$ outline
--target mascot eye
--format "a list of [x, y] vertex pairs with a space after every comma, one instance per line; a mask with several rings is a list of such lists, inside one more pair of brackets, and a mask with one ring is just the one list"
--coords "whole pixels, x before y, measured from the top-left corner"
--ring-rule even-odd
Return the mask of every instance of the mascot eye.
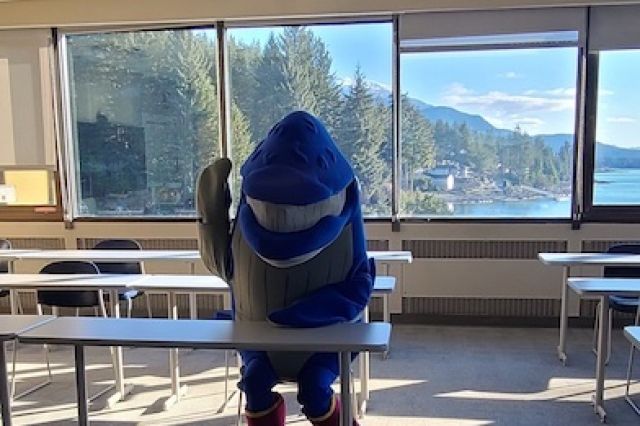
[[282, 126], [278, 123], [269, 131], [268, 136], [276, 135], [277, 134], [281, 132]]
[[262, 152], [261, 149], [256, 149], [256, 150], [252, 155], [250, 160], [251, 162], [255, 162], [260, 156]]
[[300, 148], [298, 145], [293, 151], [293, 153], [298, 160], [302, 163], [304, 164], [308, 164], [308, 158], [305, 154]]
[[267, 165], [273, 163], [274, 159], [275, 161], [276, 156], [274, 152], [268, 152], [264, 157], [264, 164]]
[[335, 152], [328, 148], [325, 148], [325, 151], [331, 162], [334, 163], [336, 162], [336, 156]]
[[313, 120], [311, 118], [307, 117], [306, 117], [304, 121], [308, 129], [312, 131], [313, 133], [317, 133], [317, 129], [315, 124]]
[[317, 157], [318, 167], [325, 170], [329, 168], [329, 165], [326, 158], [323, 156], [319, 156]]

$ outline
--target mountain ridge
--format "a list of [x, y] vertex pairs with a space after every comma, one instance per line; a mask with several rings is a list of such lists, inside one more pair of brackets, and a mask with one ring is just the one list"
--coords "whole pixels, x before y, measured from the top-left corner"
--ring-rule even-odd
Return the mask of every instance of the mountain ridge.
[[[408, 96], [408, 100], [424, 117], [433, 122], [440, 120], [450, 125], [464, 123], [472, 130], [482, 132], [494, 132], [502, 136], [507, 136], [515, 130], [497, 128], [480, 115], [467, 113], [451, 107], [433, 105], [416, 98]], [[596, 142], [596, 167], [640, 167], [640, 148], [626, 148], [600, 142]], [[546, 134], [531, 134], [532, 137], [539, 137], [557, 153], [567, 141], [572, 146], [574, 135], [560, 133]], [[389, 86], [372, 81], [366, 80], [365, 85], [374, 98], [382, 102], [390, 103], [392, 92]], [[352, 79], [347, 78], [339, 80], [343, 93], [347, 92], [354, 83]]]

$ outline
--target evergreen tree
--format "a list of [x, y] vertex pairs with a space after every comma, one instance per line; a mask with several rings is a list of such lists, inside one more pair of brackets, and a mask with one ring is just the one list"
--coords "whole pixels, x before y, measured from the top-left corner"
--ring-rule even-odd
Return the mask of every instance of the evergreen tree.
[[257, 125], [263, 120], [265, 104], [259, 101], [263, 95], [259, 90], [259, 81], [263, 76], [259, 74], [258, 67], [262, 59], [262, 50], [258, 42], [246, 43], [238, 41], [231, 35], [227, 40], [228, 46], [230, 83], [232, 102], [236, 107], [232, 109], [232, 118], [236, 111], [243, 114], [242, 120], [247, 121], [254, 145], [265, 136], [264, 130]]
[[353, 85], [345, 96], [345, 100], [338, 128], [334, 134], [337, 143], [344, 154], [354, 167], [362, 187], [362, 200], [366, 211], [370, 213], [383, 213], [388, 204], [389, 196], [389, 186], [391, 171], [385, 163], [381, 155], [383, 146], [388, 137], [386, 124], [380, 120], [380, 114], [383, 108], [374, 100], [373, 96], [366, 87], [364, 75], [358, 65], [355, 73]]
[[262, 112], [262, 116], [258, 125], [259, 134], [266, 135], [271, 127], [283, 116], [295, 110], [305, 110], [317, 116], [327, 127], [331, 134], [337, 121], [336, 111], [340, 103], [340, 88], [331, 70], [332, 60], [324, 42], [309, 29], [304, 27], [286, 27], [280, 35], [271, 35], [263, 51], [263, 55], [257, 69], [258, 83], [257, 91], [259, 96], [256, 100]]
[[401, 135], [401, 140], [403, 187], [410, 191], [414, 191], [414, 179], [418, 171], [432, 168], [435, 164], [435, 142], [433, 136], [433, 130], [430, 122], [410, 103], [407, 95], [403, 95], [401, 99], [401, 118], [402, 122]]

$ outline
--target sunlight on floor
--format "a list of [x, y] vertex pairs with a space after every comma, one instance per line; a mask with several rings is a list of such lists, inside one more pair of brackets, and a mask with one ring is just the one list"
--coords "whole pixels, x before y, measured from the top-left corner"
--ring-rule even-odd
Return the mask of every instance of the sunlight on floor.
[[[416, 417], [406, 416], [408, 417], [402, 417], [402, 423], [410, 422], [418, 424], [420, 423], [437, 423], [438, 426], [482, 426], [496, 424], [492, 421], [474, 419], [452, 418], [444, 418], [430, 417], [428, 420], [423, 417]], [[389, 417], [389, 424], [398, 424], [399, 422], [397, 417]], [[381, 419], [384, 419], [384, 416], [380, 416]]]
[[[549, 381], [549, 388], [543, 391], [531, 393], [505, 392], [491, 392], [472, 390], [464, 390], [433, 395], [434, 397], [449, 398], [458, 398], [499, 401], [545, 401], [552, 400], [581, 402], [590, 401], [593, 394], [594, 385], [592, 379], [556, 378]], [[605, 389], [609, 396], [615, 396], [623, 393], [627, 382], [623, 380], [608, 379]]]

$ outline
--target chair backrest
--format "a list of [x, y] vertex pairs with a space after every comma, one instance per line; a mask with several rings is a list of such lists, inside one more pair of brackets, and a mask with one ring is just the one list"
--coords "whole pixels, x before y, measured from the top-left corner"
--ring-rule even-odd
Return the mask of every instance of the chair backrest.
[[[142, 274], [144, 269], [141, 262], [95, 262], [101, 273], [134, 274]], [[94, 246], [94, 249], [99, 250], [142, 250], [141, 246], [137, 241], [129, 239], [109, 239], [101, 241]]]
[[[9, 261], [7, 260], [1, 260], [0, 263], [0, 273], [8, 273], [9, 271]], [[0, 239], [0, 250], [7, 250], [12, 248], [12, 246], [9, 240], [5, 239]]]
[[[603, 270], [603, 276], [606, 277], [631, 278], [640, 278], [640, 266], [636, 267], [632, 266], [606, 266]], [[640, 255], [640, 244], [621, 244], [610, 247], [607, 251], [607, 253], [630, 254], [635, 254]]]
[[[100, 294], [98, 291], [84, 290], [38, 290], [37, 295], [38, 303], [50, 306], [67, 307], [91, 307], [100, 305]], [[41, 269], [39, 273], [46, 274], [99, 274], [100, 271], [94, 262], [87, 261], [57, 261], [48, 264]]]

